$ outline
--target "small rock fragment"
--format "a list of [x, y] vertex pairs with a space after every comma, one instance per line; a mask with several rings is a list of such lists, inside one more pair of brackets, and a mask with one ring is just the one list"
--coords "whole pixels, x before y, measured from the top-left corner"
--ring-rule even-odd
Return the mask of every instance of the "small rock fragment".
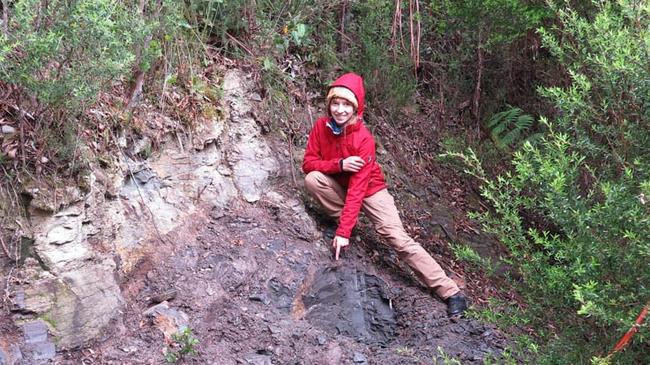
[[28, 322], [23, 325], [24, 338], [25, 344], [33, 344], [47, 341], [48, 330], [47, 325], [42, 321], [38, 320], [36, 321]]
[[32, 354], [32, 358], [35, 360], [49, 360], [54, 358], [56, 354], [55, 345], [51, 342], [38, 342], [40, 343], [33, 344], [28, 346], [29, 350], [31, 350]]
[[1, 130], [3, 135], [4, 134], [14, 134], [16, 131], [17, 130], [13, 127], [8, 125], [2, 125]]
[[254, 294], [249, 296], [249, 300], [253, 301], [257, 301], [262, 303], [266, 305], [268, 305], [272, 302], [263, 294]]
[[245, 357], [245, 359], [247, 364], [256, 365], [272, 365], [271, 357], [267, 355], [259, 354], [250, 354]]
[[162, 292], [151, 297], [150, 302], [153, 303], [160, 303], [166, 301], [170, 301], [176, 298], [176, 297], [178, 293], [176, 289], [169, 289]]
[[367, 361], [366, 356], [359, 352], [354, 352], [353, 357], [353, 362], [356, 363], [367, 363]]
[[[3, 346], [0, 346], [0, 364], [5, 365], [11, 365], [22, 364], [23, 357], [21, 352], [19, 346], [15, 344], [11, 344], [8, 349]], [[5, 340], [0, 338], [0, 344]]]

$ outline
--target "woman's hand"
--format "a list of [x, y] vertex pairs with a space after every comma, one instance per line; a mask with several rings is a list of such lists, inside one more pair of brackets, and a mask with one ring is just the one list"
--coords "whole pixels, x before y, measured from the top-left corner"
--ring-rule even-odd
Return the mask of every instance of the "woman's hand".
[[339, 236], [335, 236], [332, 242], [333, 247], [335, 251], [335, 260], [338, 261], [341, 249], [349, 245], [349, 239]]
[[343, 160], [342, 166], [342, 170], [346, 172], [358, 172], [365, 164], [365, 162], [361, 157], [357, 156], [351, 156], [344, 159]]

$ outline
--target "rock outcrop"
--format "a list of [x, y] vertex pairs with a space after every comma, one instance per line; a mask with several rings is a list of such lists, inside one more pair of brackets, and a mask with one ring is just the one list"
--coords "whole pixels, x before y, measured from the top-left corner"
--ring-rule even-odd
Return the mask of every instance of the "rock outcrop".
[[[199, 127], [199, 133], [182, 144], [180, 139], [170, 139], [160, 153], [142, 162], [130, 157], [123, 140], [119, 156], [113, 156], [117, 166], [111, 173], [100, 168], [88, 173], [86, 194], [66, 194], [74, 197], [66, 201], [47, 204], [47, 189], [31, 188], [38, 193], [38, 199], [33, 199], [31, 229], [33, 233], [33, 257], [23, 267], [23, 282], [15, 287], [14, 317], [17, 324], [35, 321], [46, 326], [58, 349], [74, 348], [102, 338], [111, 324], [119, 321], [125, 302], [119, 283], [137, 268], [144, 256], [156, 254], [158, 246], [170, 235], [189, 238], [192, 233], [190, 227], [206, 219], [205, 212], [215, 208], [224, 210], [231, 200], [239, 197], [249, 202], [259, 201], [270, 187], [269, 180], [278, 172], [279, 166], [252, 115], [251, 83], [241, 71], [227, 71], [223, 83], [224, 97], [222, 101], [223, 117], [215, 118], [211, 123]], [[167, 118], [160, 115], [151, 115], [152, 118]]]

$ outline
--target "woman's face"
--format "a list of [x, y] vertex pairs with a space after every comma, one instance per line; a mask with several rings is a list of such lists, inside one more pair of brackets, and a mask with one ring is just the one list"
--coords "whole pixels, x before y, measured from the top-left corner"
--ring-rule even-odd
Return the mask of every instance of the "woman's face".
[[334, 120], [338, 125], [342, 125], [351, 120], [352, 117], [354, 117], [354, 105], [347, 100], [342, 98], [335, 97], [331, 99], [329, 106], [330, 113]]

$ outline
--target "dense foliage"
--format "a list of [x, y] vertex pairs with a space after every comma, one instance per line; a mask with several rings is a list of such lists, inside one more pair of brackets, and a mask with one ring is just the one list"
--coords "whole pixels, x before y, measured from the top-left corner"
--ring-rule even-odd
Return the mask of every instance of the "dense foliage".
[[[101, 93], [122, 92], [134, 79], [138, 71], [147, 72], [160, 60], [164, 44], [173, 41], [187, 23], [182, 19], [180, 10], [173, 1], [118, 2], [109, 0], [54, 1], [18, 0], [3, 3], [9, 7], [3, 7], [3, 31], [0, 35], [0, 78], [7, 104], [15, 107], [3, 110], [21, 131], [20, 142], [10, 136], [4, 142], [0, 161], [19, 158], [22, 162], [21, 169], [42, 171], [42, 161], [51, 161], [62, 166], [70, 165], [72, 174], [79, 171], [79, 142], [83, 128], [83, 113], [96, 103]], [[117, 101], [122, 103], [119, 93]], [[50, 166], [49, 172], [56, 168]]]
[[[546, 130], [545, 137], [535, 143], [527, 142], [514, 154], [512, 171], [494, 180], [485, 174], [474, 155], [464, 155], [474, 174], [484, 181], [483, 194], [493, 205], [495, 213], [480, 215], [487, 229], [496, 234], [510, 249], [512, 261], [516, 263], [524, 276], [526, 296], [541, 326], [546, 322], [563, 329], [541, 357], [548, 363], [581, 363], [607, 361], [629, 364], [647, 362], [649, 330], [647, 325], [641, 326], [632, 346], [624, 353], [602, 358], [616, 339], [631, 328], [637, 315], [650, 299], [650, 217], [650, 129], [649, 118], [650, 92], [648, 78], [650, 67], [650, 9], [646, 2], [622, 1], [598, 4], [596, 13], [587, 18], [568, 8], [555, 8], [560, 22], [558, 26], [540, 31], [545, 44], [563, 64], [572, 80], [569, 87], [541, 87], [541, 93], [550, 98], [560, 112], [557, 118], [543, 121]], [[557, 316], [568, 310], [579, 314], [582, 318]]]

